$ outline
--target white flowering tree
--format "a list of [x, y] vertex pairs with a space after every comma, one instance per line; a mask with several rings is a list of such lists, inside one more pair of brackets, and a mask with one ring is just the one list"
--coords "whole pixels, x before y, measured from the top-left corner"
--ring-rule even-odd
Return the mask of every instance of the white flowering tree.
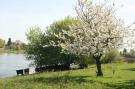
[[[65, 39], [66, 41], [65, 43], [61, 43], [60, 41], [60, 45], [67, 51], [65, 52], [73, 53], [79, 55], [84, 55], [89, 57], [92, 54], [95, 60], [97, 68], [97, 76], [103, 76], [103, 74], [101, 66], [101, 57], [103, 53], [107, 51], [108, 48], [118, 48], [120, 45], [122, 41], [123, 37], [123, 31], [124, 27], [123, 24], [120, 19], [117, 19], [114, 14], [115, 10], [113, 8], [113, 4], [111, 5], [109, 5], [105, 3], [96, 4], [94, 3], [90, 0], [78, 0], [78, 3], [76, 7], [76, 12], [78, 16], [77, 17], [80, 22], [78, 25], [74, 26], [73, 25], [69, 31], [65, 31], [65, 35], [67, 35], [73, 37], [73, 41], [67, 40]], [[56, 36], [58, 36], [64, 39], [66, 37], [63, 37], [65, 36], [60, 34]]]

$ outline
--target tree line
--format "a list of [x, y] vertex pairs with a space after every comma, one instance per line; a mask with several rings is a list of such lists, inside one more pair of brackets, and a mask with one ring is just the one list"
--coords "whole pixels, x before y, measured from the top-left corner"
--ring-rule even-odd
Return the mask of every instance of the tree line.
[[0, 48], [2, 48], [6, 50], [24, 50], [26, 48], [26, 44], [19, 40], [17, 40], [14, 42], [13, 42], [10, 37], [7, 42], [6, 44], [6, 41], [0, 38]]

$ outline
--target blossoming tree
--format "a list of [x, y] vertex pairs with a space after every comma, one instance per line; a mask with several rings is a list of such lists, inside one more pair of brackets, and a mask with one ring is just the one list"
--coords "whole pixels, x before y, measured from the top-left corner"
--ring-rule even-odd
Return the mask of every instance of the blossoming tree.
[[[76, 7], [77, 19], [80, 21], [78, 25], [70, 27], [71, 28], [69, 31], [65, 31], [65, 35], [67, 35], [73, 37], [73, 41], [65, 39], [66, 41], [65, 43], [61, 43], [60, 41], [60, 45], [67, 51], [65, 52], [73, 53], [78, 55], [82, 55], [89, 56], [92, 54], [95, 60], [97, 68], [97, 76], [103, 76], [103, 74], [101, 66], [101, 58], [103, 53], [107, 51], [108, 48], [119, 48], [119, 47], [122, 42], [123, 36], [123, 32], [124, 26], [120, 19], [116, 18], [116, 17], [114, 14], [115, 11], [113, 5], [109, 5], [106, 3], [102, 3], [96, 4], [94, 3], [90, 0], [78, 0], [77, 6]], [[58, 36], [64, 39], [64, 35], [59, 34]]]

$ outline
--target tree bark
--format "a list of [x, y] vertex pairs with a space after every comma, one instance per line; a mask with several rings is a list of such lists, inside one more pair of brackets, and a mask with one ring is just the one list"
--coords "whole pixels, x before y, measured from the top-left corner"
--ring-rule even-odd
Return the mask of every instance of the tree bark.
[[102, 57], [96, 57], [95, 60], [96, 60], [97, 72], [96, 71], [98, 77], [99, 76], [100, 77], [101, 76], [102, 78], [103, 74], [101, 66], [101, 63], [100, 58]]

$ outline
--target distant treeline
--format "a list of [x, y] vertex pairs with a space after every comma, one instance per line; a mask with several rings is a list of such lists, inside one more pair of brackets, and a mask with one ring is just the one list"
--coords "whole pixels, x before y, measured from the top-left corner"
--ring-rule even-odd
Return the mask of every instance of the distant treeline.
[[4, 40], [0, 38], [0, 48], [6, 50], [24, 50], [26, 48], [26, 44], [23, 42], [19, 40], [17, 40], [13, 42], [10, 37], [7, 42]]

